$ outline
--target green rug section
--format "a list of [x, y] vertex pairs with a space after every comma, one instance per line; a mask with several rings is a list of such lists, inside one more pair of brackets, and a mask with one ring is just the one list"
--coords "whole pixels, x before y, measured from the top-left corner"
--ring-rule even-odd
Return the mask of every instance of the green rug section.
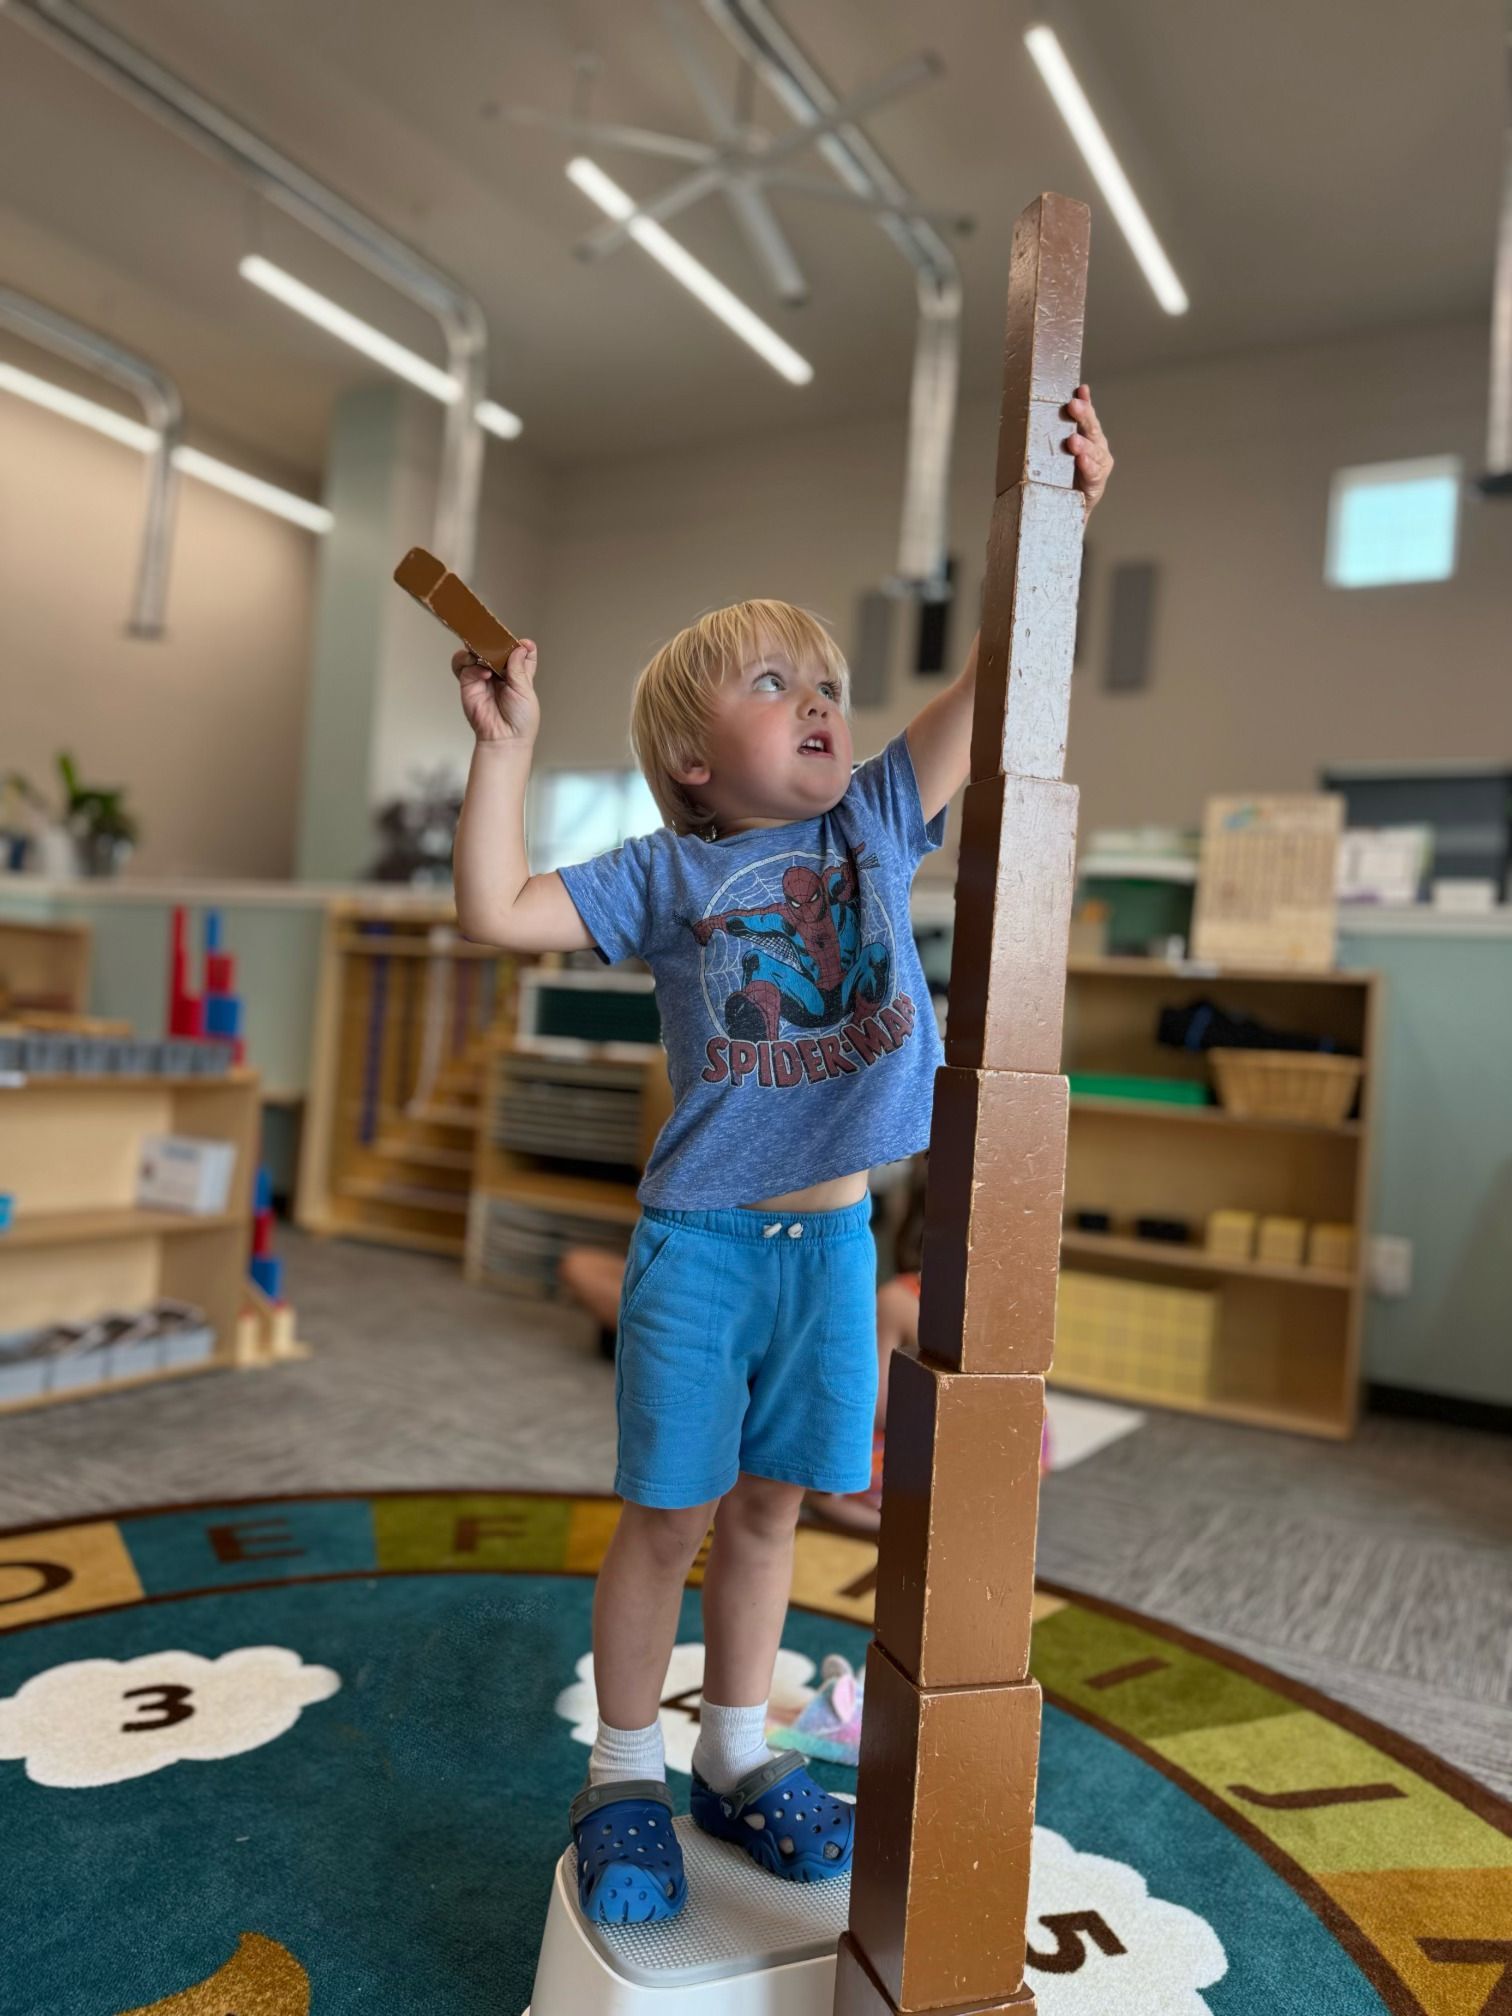
[[[583, 1781], [591, 1721], [591, 1579], [615, 1525], [615, 1501], [540, 1494], [426, 1492], [178, 1508], [0, 1536], [0, 1828], [7, 1883], [0, 2016], [295, 2016], [380, 2010], [387, 2016], [506, 2016], [525, 2009], [568, 1802]], [[1284, 1680], [1166, 1628], [1065, 1591], [1040, 1595], [1033, 1664], [1046, 1696], [1028, 1969], [1045, 2016], [1378, 2016], [1481, 2016], [1512, 1973], [1512, 1813], [1427, 1755]], [[864, 1664], [875, 1553], [863, 1542], [804, 1532], [778, 1675], [790, 1703], [814, 1683], [827, 1652]], [[687, 1591], [661, 1716], [670, 1758], [687, 1757], [696, 1725], [702, 1642], [698, 1592]], [[855, 1791], [853, 1771], [819, 1763], [814, 1775], [834, 1790]], [[1111, 1935], [1065, 1936], [1072, 1916]], [[674, 1767], [669, 1782], [684, 1811], [688, 1778]]]

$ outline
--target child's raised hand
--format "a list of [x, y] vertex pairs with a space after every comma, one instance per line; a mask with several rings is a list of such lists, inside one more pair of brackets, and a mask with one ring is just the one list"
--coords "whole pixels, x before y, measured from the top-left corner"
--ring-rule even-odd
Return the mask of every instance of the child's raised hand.
[[509, 655], [503, 674], [495, 674], [491, 667], [465, 648], [455, 653], [450, 664], [458, 679], [463, 710], [479, 742], [514, 741], [533, 744], [539, 729], [540, 707], [533, 688], [538, 656], [533, 640], [522, 640]]
[[1068, 437], [1066, 448], [1076, 459], [1075, 488], [1084, 494], [1088, 515], [1101, 498], [1114, 463], [1112, 451], [1095, 412], [1087, 384], [1081, 384], [1065, 409], [1076, 424], [1076, 430]]

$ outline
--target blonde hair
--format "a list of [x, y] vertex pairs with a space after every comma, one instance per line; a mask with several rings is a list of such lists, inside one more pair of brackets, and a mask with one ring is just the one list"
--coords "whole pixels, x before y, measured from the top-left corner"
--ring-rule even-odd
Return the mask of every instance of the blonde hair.
[[706, 613], [660, 648], [640, 672], [632, 697], [630, 735], [633, 751], [667, 825], [680, 834], [713, 838], [714, 821], [672, 773], [697, 764], [719, 689], [732, 672], [737, 673], [753, 651], [784, 651], [796, 666], [817, 663], [840, 684], [842, 710], [850, 711], [849, 673], [843, 654], [821, 620], [809, 611], [783, 601], [754, 598]]

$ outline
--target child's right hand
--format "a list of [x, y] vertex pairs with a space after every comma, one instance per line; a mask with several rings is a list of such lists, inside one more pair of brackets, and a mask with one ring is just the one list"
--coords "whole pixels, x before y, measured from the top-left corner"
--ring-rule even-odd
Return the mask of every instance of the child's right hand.
[[495, 674], [491, 667], [465, 648], [455, 653], [450, 663], [459, 683], [462, 706], [479, 742], [514, 741], [530, 745], [537, 737], [541, 711], [533, 688], [538, 656], [534, 641], [522, 640], [510, 654], [503, 674]]

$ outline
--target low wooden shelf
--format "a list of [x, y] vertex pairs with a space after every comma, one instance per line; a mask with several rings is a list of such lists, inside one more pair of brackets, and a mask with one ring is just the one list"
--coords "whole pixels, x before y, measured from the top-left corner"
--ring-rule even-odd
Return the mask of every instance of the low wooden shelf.
[[1062, 1236], [1062, 1253], [1074, 1261], [1091, 1256], [1165, 1269], [1285, 1281], [1310, 1287], [1352, 1290], [1355, 1275], [1317, 1267], [1281, 1265], [1257, 1260], [1225, 1259], [1211, 1254], [1199, 1245], [1120, 1237], [1067, 1229]]
[[[1365, 1062], [1358, 1117], [1336, 1125], [1239, 1116], [1220, 1107], [1080, 1095], [1071, 1099], [1066, 1196], [1068, 1222], [1080, 1210], [1108, 1212], [1115, 1226], [1110, 1234], [1082, 1231], [1069, 1222], [1061, 1241], [1064, 1267], [1161, 1285], [1203, 1286], [1219, 1298], [1210, 1387], [1205, 1397], [1178, 1400], [1152, 1391], [1147, 1403], [1266, 1427], [1340, 1438], [1353, 1433], [1358, 1411], [1360, 1339], [1366, 1286], [1371, 1111], [1379, 1050], [1379, 987], [1374, 974], [1202, 970], [1153, 961], [1078, 958], [1069, 961], [1063, 1070], [1210, 1081], [1206, 1057], [1157, 1043], [1159, 1011], [1206, 1001], [1274, 1027], [1327, 1037]], [[1138, 1216], [1186, 1219], [1200, 1243], [1209, 1214], [1222, 1208], [1348, 1225], [1354, 1230], [1355, 1263], [1348, 1272], [1216, 1257], [1200, 1245], [1137, 1239], [1127, 1231]], [[1051, 1381], [1084, 1391], [1110, 1390], [1076, 1377], [1069, 1366], [1052, 1368]]]
[[[260, 1118], [258, 1076], [248, 1069], [215, 1076], [8, 1075], [0, 1084], [0, 1187], [16, 1197], [14, 1224], [0, 1236], [0, 1327], [9, 1332], [94, 1317], [112, 1308], [135, 1309], [167, 1296], [202, 1307], [217, 1340], [210, 1361], [2, 1403], [0, 1413], [109, 1394], [136, 1385], [234, 1365], [237, 1327], [245, 1296]], [[179, 1134], [230, 1141], [237, 1150], [227, 1211], [202, 1215], [139, 1208], [134, 1201], [140, 1142], [154, 1134]]]
[[479, 1095], [488, 1044], [513, 1028], [518, 973], [527, 960], [463, 938], [453, 917], [409, 916], [359, 899], [330, 906], [326, 919], [296, 1208], [297, 1222], [312, 1232], [462, 1257], [479, 1115]]
[[[578, 1045], [576, 1054], [551, 1055], [503, 1036], [493, 1045], [485, 1078], [468, 1235], [467, 1278], [508, 1292], [538, 1297], [555, 1293], [555, 1263], [567, 1246], [589, 1244], [624, 1252], [639, 1211], [636, 1194], [640, 1174], [673, 1102], [664, 1053], [659, 1047], [636, 1059], [594, 1053], [590, 1045]], [[629, 1157], [623, 1164], [606, 1162], [603, 1140], [577, 1138], [563, 1125], [560, 1155], [533, 1152], [510, 1141], [539, 1138], [543, 1096], [564, 1100], [564, 1113], [582, 1093], [624, 1104], [612, 1117]], [[533, 1101], [532, 1124], [511, 1126], [512, 1101]]]

